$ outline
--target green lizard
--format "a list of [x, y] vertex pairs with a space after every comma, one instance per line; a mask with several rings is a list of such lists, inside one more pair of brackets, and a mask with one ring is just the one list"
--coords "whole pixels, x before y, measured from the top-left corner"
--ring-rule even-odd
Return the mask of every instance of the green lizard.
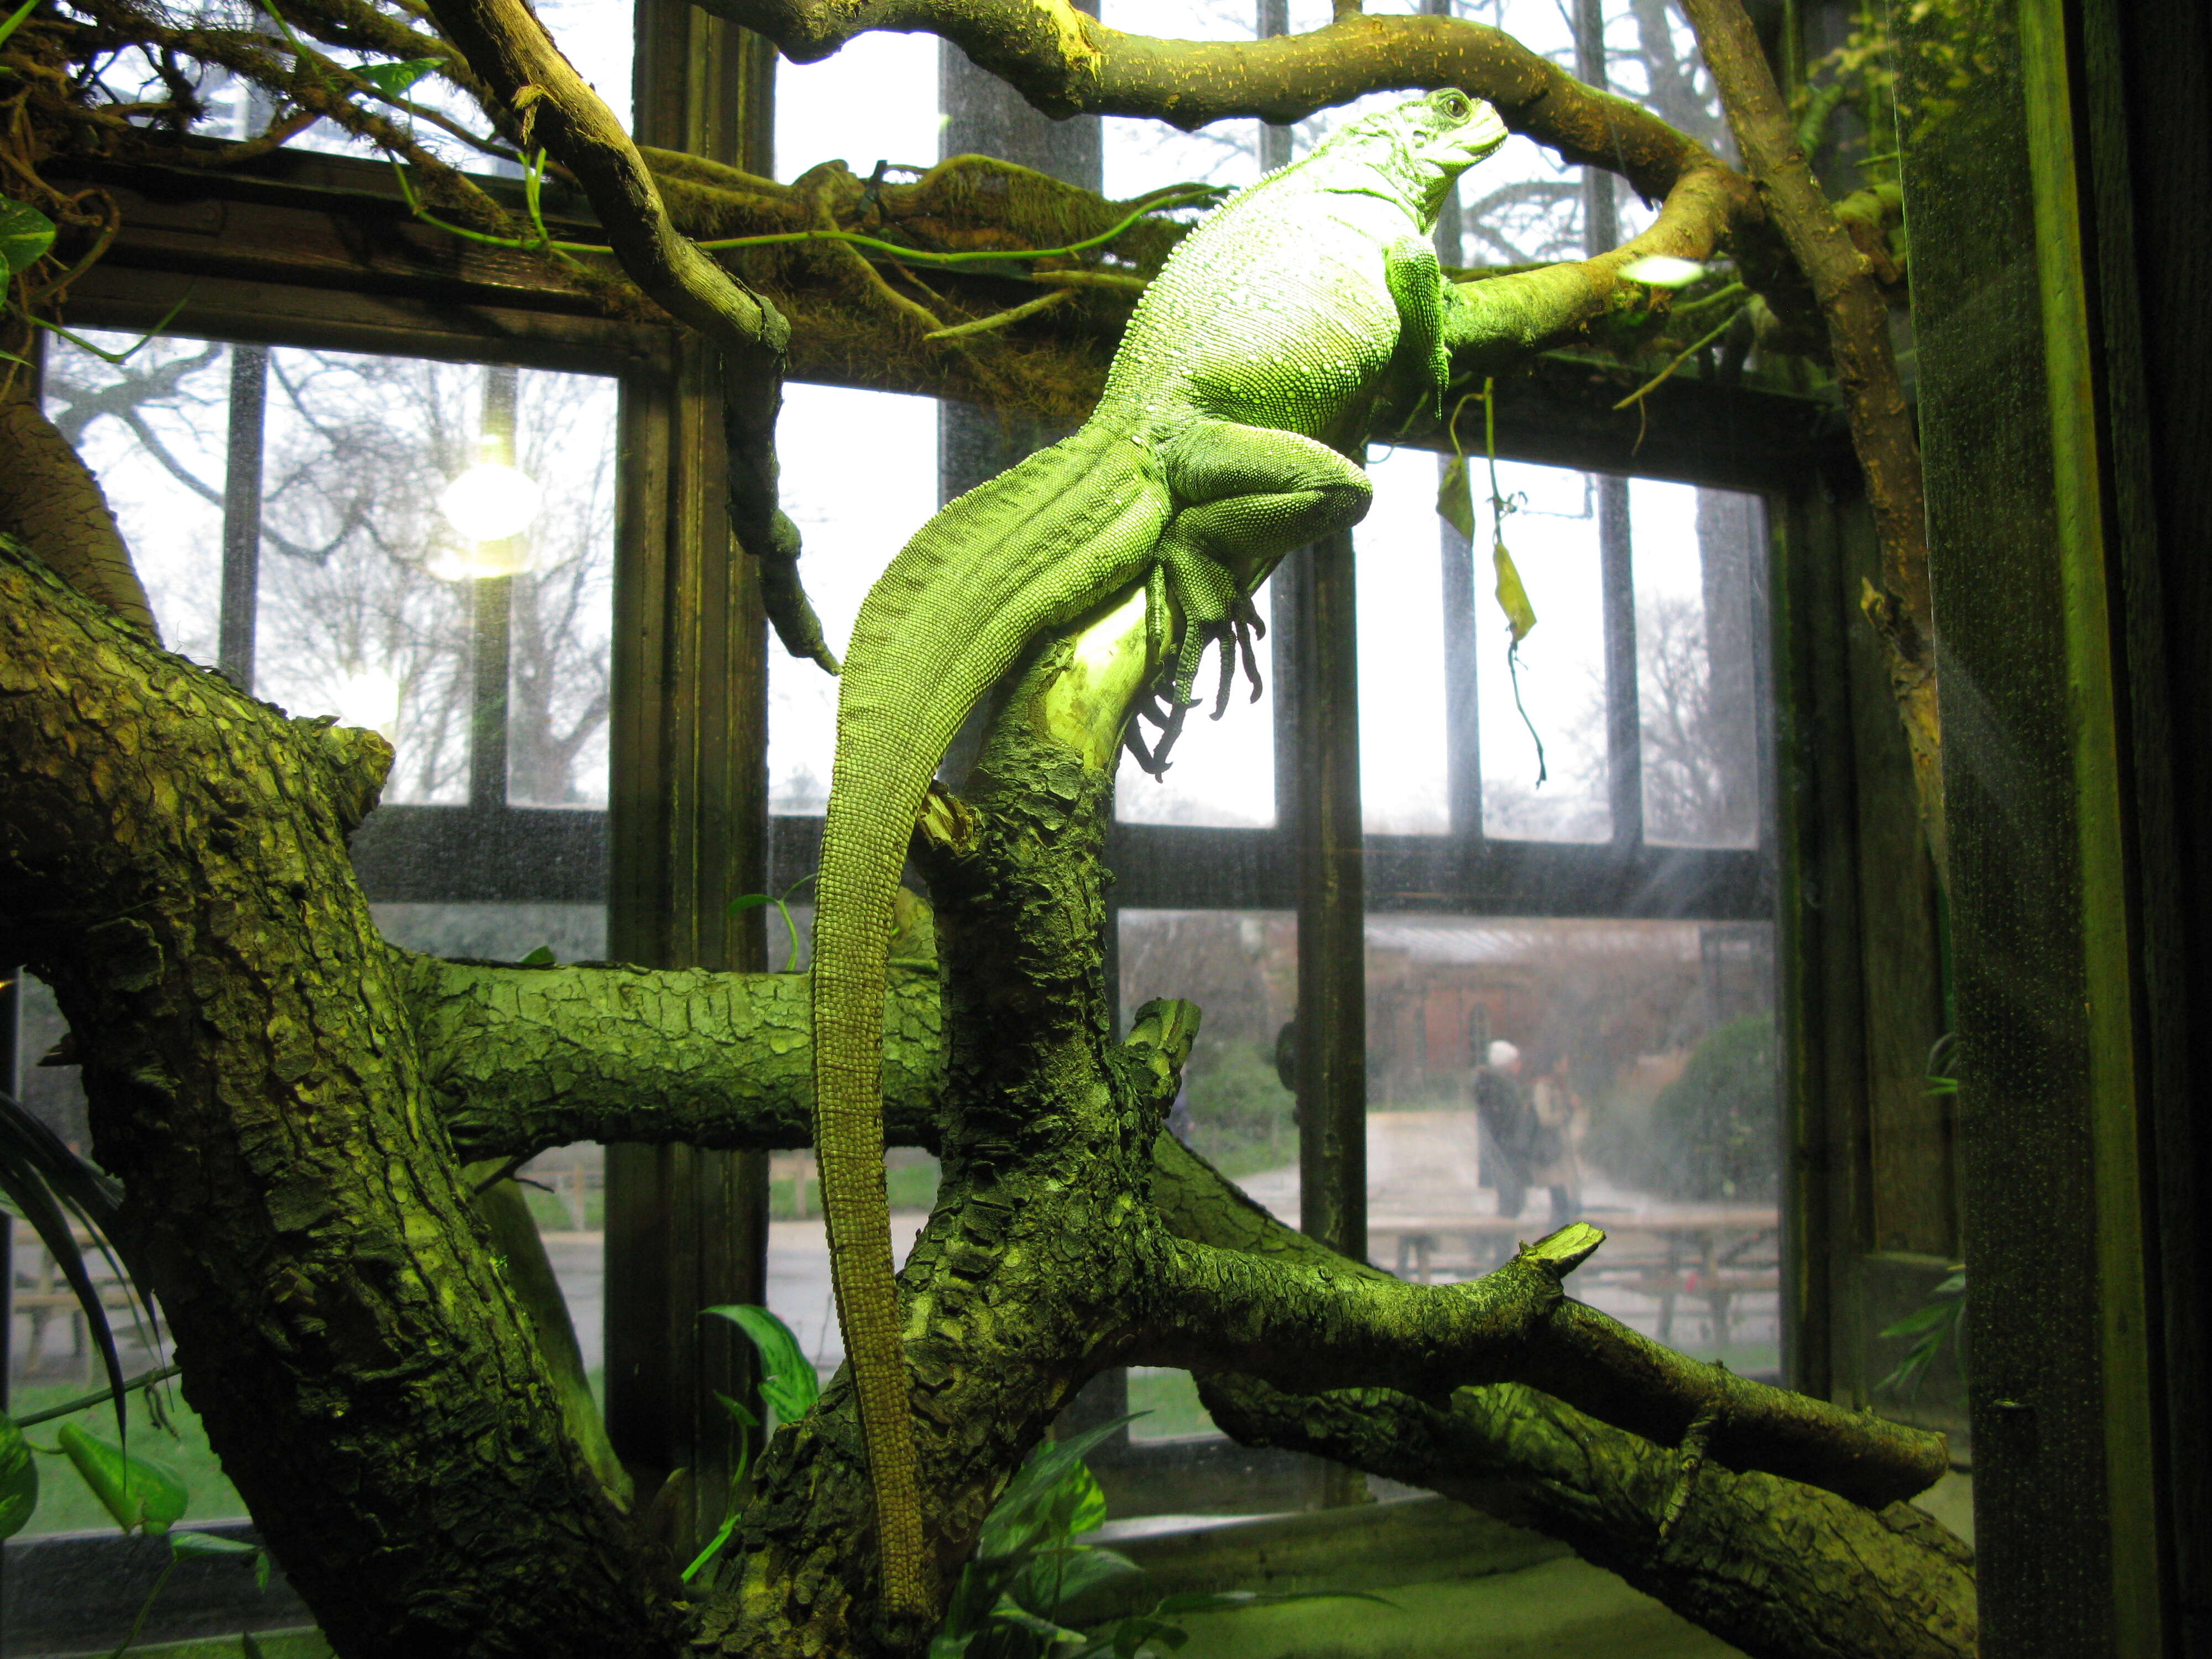
[[1453, 179], [1504, 142], [1507, 131], [1490, 106], [1450, 88], [1351, 122], [1305, 157], [1234, 196], [1202, 221], [1170, 258], [1136, 307], [1093, 416], [1077, 433], [949, 504], [908, 542], [866, 599], [842, 674], [836, 757], [817, 889], [812, 988], [815, 1128], [839, 1317], [854, 1375], [874, 1494], [886, 1613], [899, 1624], [928, 1616], [919, 1493], [882, 1164], [881, 1025], [894, 893], [929, 781], [965, 715], [1032, 641], [1144, 580], [1156, 647], [1181, 617], [1166, 750], [1209, 643], [1220, 641], [1226, 699], [1233, 640], [1249, 651], [1248, 588], [1281, 555], [1357, 523], [1371, 495], [1361, 463], [1376, 410], [1416, 398], [1439, 408], [1447, 373], [1446, 290], [1429, 236]]

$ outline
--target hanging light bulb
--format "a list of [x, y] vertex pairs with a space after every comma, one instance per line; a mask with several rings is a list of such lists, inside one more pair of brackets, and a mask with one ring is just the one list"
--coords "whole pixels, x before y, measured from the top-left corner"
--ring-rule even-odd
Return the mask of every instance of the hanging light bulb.
[[480, 458], [447, 486], [437, 500], [441, 513], [470, 544], [432, 556], [428, 565], [432, 574], [447, 580], [520, 574], [531, 568], [533, 554], [520, 534], [537, 516], [543, 501], [539, 483], [504, 459], [511, 441], [489, 433], [480, 441]]
[[383, 669], [371, 669], [348, 675], [338, 685], [336, 695], [337, 712], [342, 726], [378, 731], [389, 738], [395, 733], [402, 690], [396, 678]]

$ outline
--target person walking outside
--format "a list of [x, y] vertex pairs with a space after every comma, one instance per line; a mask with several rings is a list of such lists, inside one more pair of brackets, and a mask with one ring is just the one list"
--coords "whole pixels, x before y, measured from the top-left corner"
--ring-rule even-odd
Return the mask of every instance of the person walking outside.
[[1578, 1203], [1579, 1174], [1572, 1147], [1575, 1103], [1571, 1093], [1549, 1072], [1537, 1079], [1533, 1091], [1522, 1083], [1523, 1060], [1518, 1047], [1508, 1040], [1492, 1040], [1474, 1079], [1474, 1104], [1484, 1141], [1482, 1165], [1498, 1194], [1499, 1216], [1510, 1218], [1520, 1215], [1530, 1187], [1547, 1188], [1554, 1230], [1571, 1220]]

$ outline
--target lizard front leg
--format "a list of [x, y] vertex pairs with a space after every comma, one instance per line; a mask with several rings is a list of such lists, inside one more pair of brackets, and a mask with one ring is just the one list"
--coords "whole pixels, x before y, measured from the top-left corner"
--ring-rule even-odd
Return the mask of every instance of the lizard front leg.
[[1204, 421], [1193, 424], [1163, 449], [1158, 458], [1175, 509], [1154, 553], [1158, 568], [1184, 623], [1173, 678], [1172, 704], [1187, 707], [1206, 646], [1216, 641], [1229, 647], [1241, 620], [1257, 621], [1245, 599], [1246, 588], [1255, 576], [1290, 550], [1355, 525], [1367, 513], [1372, 487], [1361, 467], [1335, 450], [1297, 433], [1220, 421]]

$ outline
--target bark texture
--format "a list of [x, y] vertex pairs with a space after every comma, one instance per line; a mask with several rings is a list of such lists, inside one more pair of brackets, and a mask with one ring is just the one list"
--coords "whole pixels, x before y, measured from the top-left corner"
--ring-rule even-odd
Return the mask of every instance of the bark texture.
[[118, 1240], [156, 1287], [174, 1333], [187, 1395], [278, 1557], [340, 1651], [356, 1654], [667, 1654], [681, 1636], [667, 1564], [643, 1546], [565, 1433], [528, 1324], [484, 1243], [443, 1129], [423, 1092], [404, 1004], [346, 858], [344, 837], [373, 798], [390, 753], [374, 735], [297, 721], [139, 640], [11, 544], [0, 541], [0, 912], [23, 959], [53, 987], [82, 1053], [97, 1158], [125, 1185]]
[[1892, 687], [1911, 761], [1923, 827], [1939, 877], [1948, 877], [1934, 618], [1929, 574], [1923, 483], [1914, 421], [1893, 353], [1889, 308], [1872, 259], [1857, 244], [1820, 188], [1741, 0], [1682, 0], [1723, 98], [1727, 118], [1771, 220], [1814, 293], [1880, 541], [1885, 588], [1866, 591], [1862, 607], [1883, 642]]

